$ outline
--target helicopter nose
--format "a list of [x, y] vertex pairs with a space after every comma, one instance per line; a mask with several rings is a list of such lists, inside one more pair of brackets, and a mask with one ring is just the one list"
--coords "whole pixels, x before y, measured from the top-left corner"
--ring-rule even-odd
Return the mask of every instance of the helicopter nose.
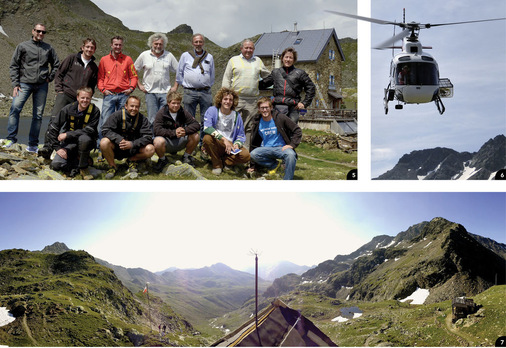
[[403, 99], [406, 103], [427, 103], [432, 101], [434, 97], [438, 90], [438, 86], [405, 86], [402, 91]]

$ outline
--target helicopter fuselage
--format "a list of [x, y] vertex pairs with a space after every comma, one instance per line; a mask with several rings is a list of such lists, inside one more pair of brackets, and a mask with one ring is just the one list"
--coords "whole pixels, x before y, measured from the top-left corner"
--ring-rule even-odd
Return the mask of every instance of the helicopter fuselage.
[[[385, 91], [384, 105], [386, 114], [388, 111], [388, 102], [395, 99], [399, 103], [396, 108], [401, 109], [403, 104], [419, 104], [423, 103], [436, 102], [441, 113], [445, 111], [441, 101], [440, 84], [439, 69], [436, 60], [429, 54], [424, 52], [421, 43], [413, 37], [408, 37], [404, 39], [402, 52], [394, 56], [391, 63], [389, 84]], [[450, 93], [444, 93], [445, 97]]]
[[401, 102], [408, 104], [415, 104], [426, 103], [434, 101], [439, 91], [439, 71], [437, 62], [431, 55], [422, 51], [421, 43], [417, 42], [415, 43], [408, 43], [404, 45], [403, 52], [396, 55], [391, 62], [390, 77], [390, 88], [395, 90], [395, 98]]

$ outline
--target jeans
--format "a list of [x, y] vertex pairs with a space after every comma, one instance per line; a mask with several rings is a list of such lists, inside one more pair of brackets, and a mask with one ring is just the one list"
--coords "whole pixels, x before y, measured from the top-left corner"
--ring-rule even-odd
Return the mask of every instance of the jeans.
[[204, 114], [211, 105], [213, 101], [212, 98], [211, 90], [206, 90], [198, 91], [189, 89], [185, 89], [184, 92], [183, 101], [184, 109], [196, 118], [196, 111], [197, 105], [200, 105], [200, 123], [202, 123]]
[[166, 94], [164, 93], [146, 93], [145, 96], [147, 110], [149, 123], [150, 123], [151, 127], [153, 127], [154, 120], [157, 113], [163, 106], [167, 104], [166, 98]]
[[274, 108], [278, 110], [279, 112], [283, 113], [289, 117], [290, 118], [297, 124], [300, 117], [300, 111], [294, 106], [279, 105], [275, 105]]
[[102, 137], [102, 129], [104, 124], [112, 113], [124, 107], [127, 99], [128, 99], [128, 95], [121, 93], [113, 94], [104, 96], [103, 101], [102, 110], [99, 122], [98, 129], [98, 133], [99, 135], [97, 144], [99, 144]]
[[270, 169], [274, 169], [278, 164], [278, 159], [284, 160], [285, 164], [285, 172], [283, 180], [292, 180], [294, 175], [295, 168], [297, 159], [297, 153], [292, 149], [288, 148], [283, 151], [281, 146], [277, 147], [262, 147], [264, 146], [255, 148], [251, 153], [251, 161], [252, 161], [261, 166]]
[[20, 83], [21, 89], [16, 97], [14, 97], [12, 103], [9, 114], [7, 131], [8, 133], [7, 139], [17, 143], [17, 138], [16, 138], [18, 131], [20, 113], [29, 97], [32, 95], [33, 107], [33, 112], [31, 125], [29, 135], [29, 139], [28, 146], [38, 146], [40, 129], [48, 91], [48, 82], [40, 84], [32, 84]]

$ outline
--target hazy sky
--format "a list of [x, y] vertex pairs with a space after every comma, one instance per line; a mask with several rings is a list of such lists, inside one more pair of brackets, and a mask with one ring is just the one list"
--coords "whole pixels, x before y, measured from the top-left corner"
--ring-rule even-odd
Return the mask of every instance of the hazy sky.
[[259, 252], [261, 263], [286, 260], [302, 265], [314, 265], [340, 254], [349, 254], [379, 234], [394, 235], [417, 223], [440, 216], [462, 224], [470, 232], [494, 239], [499, 242], [506, 243], [506, 193], [223, 193], [0, 193], [0, 218], [2, 222], [0, 249], [20, 248], [36, 251], [55, 242], [64, 242], [70, 249], [85, 250], [94, 256], [124, 267], [141, 267], [155, 272], [171, 267], [187, 268], [209, 266], [220, 261], [238, 270], [252, 265], [253, 259], [249, 252], [253, 250]]
[[105, 0], [91, 0], [104, 11], [120, 19], [127, 28], [144, 31], [157, 31], [168, 32], [182, 24], [186, 24], [192, 27], [193, 31], [202, 33], [211, 40], [223, 47], [228, 47], [247, 38], [263, 33], [274, 31], [293, 30], [295, 21], [299, 30], [330, 28], [335, 28], [339, 37], [357, 37], [356, 26], [354, 20], [339, 19], [323, 11], [333, 10], [356, 14], [356, 0], [301, 0], [281, 1], [259, 0], [254, 1], [236, 0], [209, 0], [205, 1], [193, 0], [180, 1], [176, 0], [144, 0], [141, 7], [138, 0], [124, 0], [119, 7], [116, 2]]
[[[385, 116], [383, 108], [383, 90], [388, 84], [389, 69], [392, 56], [392, 50], [371, 50], [371, 98], [371, 125], [372, 139], [371, 143], [372, 177], [376, 177], [390, 169], [396, 164], [402, 155], [412, 151], [438, 147], [447, 147], [459, 151], [475, 152], [489, 139], [506, 132], [506, 21], [480, 23], [438, 27], [421, 30], [420, 39], [421, 43], [434, 48], [427, 51], [439, 62], [440, 76], [449, 78], [454, 86], [454, 97], [442, 99], [447, 109], [444, 114], [440, 116], [434, 103], [415, 105], [406, 105], [403, 110], [395, 110], [393, 101], [389, 105], [389, 114]], [[402, 8], [406, 9], [406, 22], [436, 23], [453, 22], [506, 17], [506, 0], [493, 0], [482, 3], [471, 0], [450, 0], [446, 1], [432, 0], [390, 0], [386, 1], [371, 1], [371, 17], [398, 22], [402, 22]], [[380, 44], [393, 35], [393, 26], [371, 24], [372, 32], [371, 38], [372, 46]], [[397, 27], [396, 34], [401, 30]]]

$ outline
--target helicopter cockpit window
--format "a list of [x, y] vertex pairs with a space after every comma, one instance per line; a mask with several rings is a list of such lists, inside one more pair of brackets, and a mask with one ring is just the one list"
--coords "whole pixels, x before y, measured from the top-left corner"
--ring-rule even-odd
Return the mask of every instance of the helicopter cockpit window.
[[419, 62], [411, 62], [409, 63], [401, 63], [397, 65], [397, 84], [402, 85], [438, 85], [439, 83], [438, 71], [435, 65], [431, 63]]

